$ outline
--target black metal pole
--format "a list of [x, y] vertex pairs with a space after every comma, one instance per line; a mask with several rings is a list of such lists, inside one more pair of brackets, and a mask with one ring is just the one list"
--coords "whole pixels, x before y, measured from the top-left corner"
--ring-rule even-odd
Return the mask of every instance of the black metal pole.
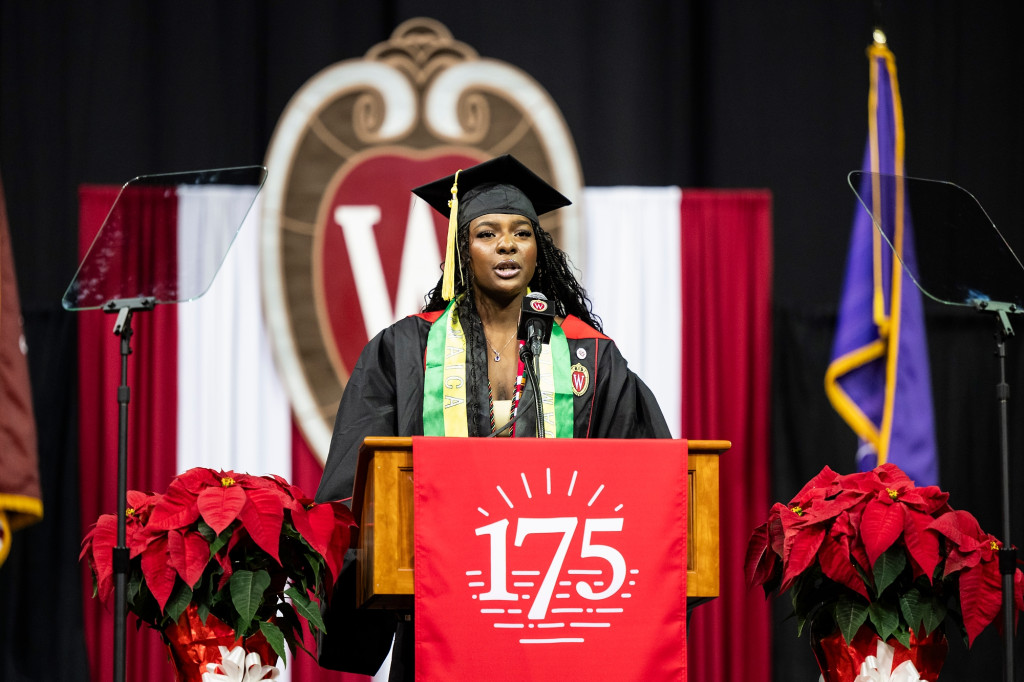
[[520, 349], [520, 356], [524, 365], [524, 371], [534, 393], [534, 405], [536, 409], [536, 420], [535, 433], [538, 438], [545, 438], [545, 433], [543, 403], [538, 377], [536, 358], [532, 350], [531, 344], [527, 341]]
[[[543, 396], [541, 392], [539, 372], [539, 360], [542, 350], [544, 336], [538, 328], [537, 332], [529, 335], [528, 342], [530, 346], [530, 357], [532, 365], [532, 374], [534, 383], [537, 425], [536, 433], [538, 438], [546, 438], [544, 413]], [[539, 324], [531, 322], [531, 326]]]
[[128, 477], [128, 407], [130, 400], [130, 389], [128, 385], [128, 356], [132, 353], [131, 340], [133, 333], [131, 326], [132, 315], [136, 311], [154, 310], [156, 299], [149, 297], [111, 300], [103, 306], [104, 312], [118, 314], [112, 333], [120, 338], [120, 354], [121, 358], [120, 377], [121, 381], [117, 394], [119, 410], [118, 476], [117, 501], [117, 540], [112, 552], [112, 562], [115, 596], [114, 616], [113, 669], [113, 682], [126, 682], [126, 655], [127, 579], [129, 560], [129, 551], [126, 544], [127, 485]]
[[997, 333], [997, 356], [999, 368], [999, 382], [997, 386], [997, 398], [999, 405], [1002, 523], [1003, 547], [999, 552], [999, 563], [1002, 580], [1002, 598], [1004, 641], [1004, 682], [1014, 682], [1014, 617], [1014, 576], [1016, 565], [1016, 553], [1011, 540], [1010, 464], [1008, 428], [1008, 404], [1010, 393], [1009, 385], [1006, 380], [1006, 337], [1008, 333], [1001, 320], [1001, 327]]
[[120, 336], [121, 372], [121, 382], [117, 394], [119, 409], [118, 481], [117, 496], [117, 542], [113, 550], [113, 567], [115, 582], [114, 641], [114, 682], [126, 682], [126, 619], [127, 615], [126, 588], [129, 554], [126, 544], [127, 486], [128, 407], [130, 400], [130, 389], [128, 385], [128, 357], [131, 353], [130, 341], [133, 333], [131, 327], [132, 309], [122, 308], [113, 332]]
[[546, 438], [545, 414], [543, 407], [543, 396], [539, 382], [538, 361], [537, 356], [531, 353], [531, 363], [532, 367], [531, 372], [534, 383], [534, 395], [536, 407], [536, 434], [538, 438]]

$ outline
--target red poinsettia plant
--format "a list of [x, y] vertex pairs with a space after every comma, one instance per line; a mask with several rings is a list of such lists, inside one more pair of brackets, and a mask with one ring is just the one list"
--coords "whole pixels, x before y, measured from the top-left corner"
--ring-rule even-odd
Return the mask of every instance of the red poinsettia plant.
[[[790, 591], [800, 633], [808, 621], [837, 626], [848, 644], [863, 625], [872, 629], [883, 641], [893, 637], [909, 648], [912, 630], [917, 639], [941, 629], [948, 614], [960, 628], [969, 646], [1000, 612], [1002, 596], [998, 554], [1002, 542], [984, 532], [972, 514], [949, 507], [947, 494], [935, 486], [918, 487], [896, 465], [884, 464], [869, 472], [841, 475], [826, 467], [787, 504], [775, 503], [766, 522], [753, 531], [748, 544], [745, 566], [748, 586], [761, 585], [768, 594]], [[1018, 568], [1015, 574], [1015, 619], [1024, 608], [1024, 577]]]
[[[261, 633], [279, 657], [284, 658], [286, 641], [294, 654], [302, 639], [300, 614], [313, 632], [324, 629], [317, 599], [328, 598], [339, 575], [355, 521], [349, 509], [339, 502], [319, 504], [279, 476], [259, 476], [195, 467], [175, 477], [163, 494], [127, 492], [126, 543], [130, 556], [127, 580], [127, 607], [141, 621], [162, 631], [178, 622], [187, 608], [195, 607], [204, 624], [212, 616], [231, 627], [239, 640]], [[95, 593], [106, 603], [112, 601], [114, 586], [112, 551], [116, 543], [117, 521], [113, 514], [104, 514], [85, 537], [80, 559], [87, 559], [94, 578]]]

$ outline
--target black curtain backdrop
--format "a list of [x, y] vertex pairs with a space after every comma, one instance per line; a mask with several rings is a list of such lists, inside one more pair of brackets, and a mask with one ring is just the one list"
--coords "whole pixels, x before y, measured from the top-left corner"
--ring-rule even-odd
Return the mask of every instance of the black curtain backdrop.
[[[40, 442], [46, 521], [17, 535], [11, 556], [0, 572], [0, 678], [7, 680], [79, 679], [86, 669], [80, 636], [76, 558], [78, 546], [74, 320], [58, 303], [77, 266], [77, 186], [82, 183], [120, 183], [135, 175], [262, 162], [274, 126], [292, 94], [316, 72], [340, 60], [361, 57], [406, 18], [435, 17], [483, 56], [505, 61], [531, 74], [560, 105], [579, 150], [585, 184], [770, 189], [774, 200], [775, 315], [773, 497], [784, 501], [825, 464], [847, 471], [852, 465], [855, 440], [826, 402], [823, 387], [855, 199], [844, 177], [860, 164], [866, 135], [868, 68], [865, 50], [880, 17], [896, 57], [906, 122], [908, 175], [955, 181], [974, 193], [1020, 253], [1024, 248], [1019, 189], [1024, 183], [1024, 58], [1015, 3], [942, 2], [671, 0], [624, 3], [605, 0], [427, 1], [274, 0], [148, 2], [117, 0], [75, 2], [0, 0], [0, 158], [27, 333]], [[972, 510], [988, 531], [999, 533], [993, 322], [971, 313], [933, 310], [927, 316], [943, 483], [955, 507]], [[999, 674], [998, 638], [993, 627], [968, 656], [956, 642], [944, 679], [986, 679]], [[796, 639], [792, 621], [776, 627], [776, 680], [815, 679], [807, 639]], [[1010, 342], [1015, 492], [1024, 488], [1021, 340]], [[1015, 544], [1024, 545], [1024, 510], [1017, 499]]]

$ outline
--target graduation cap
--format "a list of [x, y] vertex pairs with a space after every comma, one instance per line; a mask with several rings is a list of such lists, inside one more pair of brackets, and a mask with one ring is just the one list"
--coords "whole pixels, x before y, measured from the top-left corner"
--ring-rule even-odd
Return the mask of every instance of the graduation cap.
[[506, 154], [413, 189], [413, 193], [422, 198], [441, 214], [449, 218], [449, 225], [442, 283], [442, 298], [447, 301], [454, 297], [454, 278], [456, 238], [458, 228], [483, 215], [495, 213], [521, 215], [539, 225], [538, 215], [572, 204], [568, 199], [512, 156]]

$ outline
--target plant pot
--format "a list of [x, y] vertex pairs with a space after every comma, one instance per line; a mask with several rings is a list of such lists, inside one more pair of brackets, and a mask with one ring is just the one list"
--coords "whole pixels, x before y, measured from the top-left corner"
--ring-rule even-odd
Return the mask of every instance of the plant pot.
[[880, 678], [888, 681], [890, 672], [895, 671], [906, 661], [910, 661], [917, 672], [917, 677], [905, 675], [896, 679], [937, 681], [948, 652], [948, 642], [942, 632], [933, 632], [919, 641], [912, 632], [909, 650], [892, 637], [884, 644], [871, 628], [861, 627], [851, 643], [847, 644], [838, 628], [824, 636], [817, 636], [812, 627], [811, 634], [811, 645], [823, 678], [825, 682], [853, 682], [861, 672], [861, 667], [869, 656], [883, 662], [888, 656], [878, 644], [891, 646], [891, 670], [880, 670], [886, 677]]
[[261, 633], [241, 639], [236, 638], [232, 628], [211, 614], [204, 624], [198, 614], [198, 608], [191, 603], [181, 615], [177, 623], [167, 627], [163, 632], [169, 651], [169, 656], [174, 667], [177, 682], [201, 682], [208, 663], [220, 663], [222, 655], [219, 647], [233, 648], [240, 645], [247, 652], [258, 652], [264, 664], [275, 665], [278, 656]]

